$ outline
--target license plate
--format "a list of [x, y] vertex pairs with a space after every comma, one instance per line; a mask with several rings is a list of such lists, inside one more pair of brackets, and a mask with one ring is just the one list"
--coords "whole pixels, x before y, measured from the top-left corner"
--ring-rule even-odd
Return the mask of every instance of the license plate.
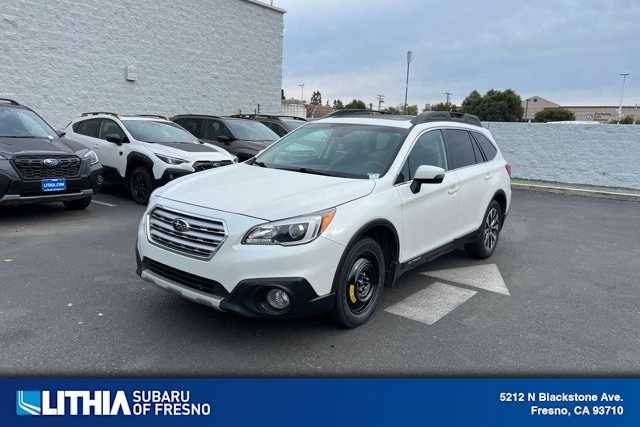
[[64, 191], [66, 188], [66, 184], [65, 179], [46, 179], [41, 182], [43, 192], [47, 192]]

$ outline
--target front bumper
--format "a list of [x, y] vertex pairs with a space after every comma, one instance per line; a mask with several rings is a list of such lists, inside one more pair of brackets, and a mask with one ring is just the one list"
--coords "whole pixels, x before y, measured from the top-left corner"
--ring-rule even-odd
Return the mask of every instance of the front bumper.
[[81, 199], [93, 196], [93, 189], [83, 190], [79, 192], [56, 194], [29, 196], [11, 195], [7, 195], [0, 197], [0, 206], [14, 206], [26, 204], [52, 202], [61, 202]]

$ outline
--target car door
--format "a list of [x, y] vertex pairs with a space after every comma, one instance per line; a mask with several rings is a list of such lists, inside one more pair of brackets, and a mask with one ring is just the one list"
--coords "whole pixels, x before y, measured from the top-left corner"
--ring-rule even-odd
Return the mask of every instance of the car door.
[[431, 183], [422, 185], [419, 192], [414, 194], [410, 188], [410, 184], [418, 167], [422, 165], [437, 166], [447, 170], [448, 164], [443, 136], [440, 130], [429, 130], [419, 136], [406, 159], [396, 181], [396, 189], [401, 199], [403, 222], [402, 234], [403, 240], [401, 259], [410, 260], [436, 249], [454, 240], [457, 226], [456, 208], [457, 204], [457, 193], [450, 191], [457, 185], [455, 175], [447, 172], [442, 183]]
[[449, 166], [456, 179], [456, 186], [453, 190], [457, 195], [457, 202], [456, 209], [458, 220], [456, 238], [461, 237], [476, 230], [480, 225], [486, 208], [485, 203], [486, 183], [482, 155], [466, 129], [443, 129]]
[[[100, 151], [99, 156], [104, 166], [115, 169], [120, 177], [125, 177], [126, 173], [126, 166], [127, 160], [125, 155], [123, 145], [128, 142], [126, 135], [118, 123], [110, 119], [102, 119], [101, 125], [99, 131], [97, 145]], [[118, 136], [123, 143], [119, 144], [107, 140], [107, 136]]]

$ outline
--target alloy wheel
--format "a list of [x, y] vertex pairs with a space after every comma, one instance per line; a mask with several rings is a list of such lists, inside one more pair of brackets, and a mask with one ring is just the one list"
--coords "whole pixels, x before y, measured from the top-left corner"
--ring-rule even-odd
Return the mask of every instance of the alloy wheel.
[[493, 250], [497, 242], [500, 228], [500, 213], [496, 207], [492, 207], [487, 214], [485, 219], [483, 241], [484, 246], [488, 250]]

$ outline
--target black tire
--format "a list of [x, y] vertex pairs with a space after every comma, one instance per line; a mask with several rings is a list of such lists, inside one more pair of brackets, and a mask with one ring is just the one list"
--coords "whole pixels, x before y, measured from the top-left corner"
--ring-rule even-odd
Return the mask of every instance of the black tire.
[[132, 170], [128, 178], [128, 190], [133, 200], [137, 203], [142, 205], [146, 205], [154, 188], [154, 181], [151, 172], [145, 166], [139, 166]]
[[87, 208], [90, 204], [92, 199], [92, 197], [91, 196], [80, 199], [65, 201], [63, 202], [65, 209], [70, 210], [83, 210]]
[[503, 216], [502, 207], [496, 200], [492, 200], [487, 209], [483, 218], [482, 224], [475, 241], [464, 246], [468, 255], [474, 258], [483, 259], [490, 257], [493, 253], [498, 243], [500, 233], [502, 226]]
[[335, 321], [345, 328], [355, 328], [367, 322], [374, 312], [380, 300], [384, 286], [385, 268], [385, 261], [383, 252], [378, 243], [370, 238], [364, 238], [350, 247], [338, 269], [334, 282], [336, 303], [332, 314]]

